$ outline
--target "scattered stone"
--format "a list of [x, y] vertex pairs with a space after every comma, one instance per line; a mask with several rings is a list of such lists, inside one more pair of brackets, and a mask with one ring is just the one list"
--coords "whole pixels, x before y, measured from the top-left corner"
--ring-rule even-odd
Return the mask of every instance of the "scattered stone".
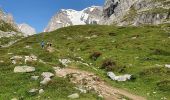
[[52, 53], [56, 50], [52, 47], [47, 47], [47, 49], [46, 50], [50, 53]]
[[22, 59], [22, 56], [14, 56], [9, 59], [13, 60], [18, 60]]
[[25, 63], [30, 62], [37, 61], [37, 57], [35, 55], [31, 54], [30, 56], [25, 56]]
[[2, 60], [0, 60], [0, 63], [4, 63], [4, 61]]
[[76, 87], [74, 88], [80, 91], [80, 93], [87, 93], [87, 90], [86, 90], [81, 87]]
[[68, 59], [59, 59], [59, 62], [63, 64], [61, 65], [64, 65], [66, 68], [70, 62], [71, 63], [72, 62]]
[[38, 89], [32, 89], [27, 92], [31, 95], [36, 95], [38, 91]]
[[39, 62], [45, 64], [47, 63], [43, 61], [44, 60], [39, 59]]
[[75, 93], [70, 95], [67, 97], [71, 99], [75, 99], [79, 98], [79, 94], [77, 93]]
[[54, 74], [50, 72], [44, 72], [40, 75], [44, 78], [50, 78], [54, 76]]
[[29, 49], [32, 49], [32, 47], [28, 45], [23, 48]]
[[17, 66], [14, 68], [14, 72], [17, 73], [21, 73], [30, 72], [34, 72], [35, 71], [35, 67], [27, 66]]
[[153, 94], [156, 94], [156, 92], [153, 92]]
[[12, 55], [14, 53], [8, 53], [8, 55]]
[[42, 85], [47, 85], [51, 80], [51, 78], [44, 78], [44, 80], [39, 83]]
[[19, 100], [17, 98], [13, 98], [10, 100]]
[[136, 39], [138, 37], [132, 37], [132, 39]]
[[112, 72], [108, 72], [107, 75], [108, 76], [113, 80], [120, 81], [125, 81], [130, 80], [131, 76], [132, 75], [127, 74], [125, 75], [117, 76]]
[[12, 64], [16, 65], [14, 64], [18, 63], [14, 60], [12, 60]]
[[166, 64], [165, 66], [166, 68], [170, 68], [170, 64]]
[[16, 64], [18, 60], [19, 61], [22, 60], [22, 56], [14, 56], [9, 59], [12, 61], [12, 64]]
[[39, 76], [31, 76], [31, 79], [34, 80], [38, 80]]
[[103, 98], [103, 95], [99, 94], [98, 96], [99, 98]]
[[41, 89], [39, 90], [39, 94], [41, 94], [45, 92], [43, 91], [45, 90]]

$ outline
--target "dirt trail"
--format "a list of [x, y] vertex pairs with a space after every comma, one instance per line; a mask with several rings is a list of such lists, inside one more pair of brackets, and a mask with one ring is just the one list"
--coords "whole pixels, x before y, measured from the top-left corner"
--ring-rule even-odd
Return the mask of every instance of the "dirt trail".
[[124, 96], [130, 99], [135, 100], [147, 100], [143, 97], [132, 94], [127, 91], [121, 89], [115, 88], [112, 87], [107, 84], [93, 73], [85, 71], [80, 70], [78, 69], [68, 68], [64, 68], [62, 69], [56, 69], [55, 71], [57, 76], [62, 77], [67, 77], [65, 76], [70, 75], [70, 78], [71, 82], [78, 84], [76, 85], [81, 85], [85, 87], [90, 90], [90, 89], [95, 90], [95, 91], [103, 96], [105, 100], [121, 100], [123, 97]]

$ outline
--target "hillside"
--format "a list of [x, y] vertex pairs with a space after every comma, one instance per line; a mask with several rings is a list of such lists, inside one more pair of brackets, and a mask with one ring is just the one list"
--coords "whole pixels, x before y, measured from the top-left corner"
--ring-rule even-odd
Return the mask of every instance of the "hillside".
[[[68, 75], [67, 78], [61, 78], [57, 76], [53, 77], [51, 82], [47, 85], [40, 85], [40, 81], [42, 80], [41, 75], [44, 72], [50, 72], [55, 73], [53, 67], [65, 67], [61, 60], [64, 59], [69, 63], [67, 68], [78, 68], [78, 69], [94, 73], [102, 80], [112, 87], [116, 87], [128, 91], [133, 94], [139, 95], [146, 98], [148, 100], [166, 100], [170, 99], [170, 76], [170, 69], [165, 67], [170, 61], [170, 25], [164, 24], [165, 25], [153, 26], [127, 27], [105, 26], [94, 25], [78, 26], [71, 26], [66, 28], [62, 28], [52, 32], [40, 34], [25, 38], [19, 41], [13, 45], [7, 48], [0, 48], [0, 93], [0, 99], [5, 100], [9, 100], [13, 98], [19, 99], [30, 100], [45, 100], [47, 99], [52, 100], [56, 100], [56, 98], [60, 100], [68, 100], [68, 95], [75, 93], [79, 93], [79, 91], [75, 88], [77, 85], [70, 82], [71, 76]], [[112, 71], [117, 75], [121, 75], [128, 74], [132, 75], [131, 80], [123, 82], [114, 81], [110, 79], [107, 75], [107, 71]], [[92, 100], [101, 99], [101, 96], [93, 90], [90, 90], [86, 93], [80, 93], [80, 98], [77, 100]], [[21, 66], [26, 65], [35, 67], [35, 71], [30, 73], [13, 73], [15, 66]], [[43, 39], [45, 43], [49, 42], [52, 43], [52, 47], [42, 49], [40, 44]], [[34, 88], [43, 89], [44, 93], [40, 94], [27, 92]], [[36, 60], [29, 62], [24, 62], [24, 56], [29, 56], [33, 54], [32, 58], [36, 58]], [[12, 64], [10, 58], [16, 56], [20, 56], [16, 62]], [[39, 76], [38, 80], [31, 80], [31, 76]], [[129, 100], [127, 96], [121, 95], [118, 96], [122, 100], [123, 98]]]

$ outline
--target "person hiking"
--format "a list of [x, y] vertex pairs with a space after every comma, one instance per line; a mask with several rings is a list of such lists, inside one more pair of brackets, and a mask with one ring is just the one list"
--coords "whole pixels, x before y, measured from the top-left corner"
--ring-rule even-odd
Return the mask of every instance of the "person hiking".
[[41, 47], [44, 48], [45, 44], [45, 42], [43, 40], [41, 43]]

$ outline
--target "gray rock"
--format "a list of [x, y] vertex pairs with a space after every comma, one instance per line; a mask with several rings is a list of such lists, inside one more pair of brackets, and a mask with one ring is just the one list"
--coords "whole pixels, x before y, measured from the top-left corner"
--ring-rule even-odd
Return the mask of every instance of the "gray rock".
[[77, 93], [75, 93], [70, 95], [67, 97], [71, 99], [75, 99], [79, 98], [79, 94]]
[[45, 90], [41, 89], [39, 90], [39, 94], [41, 94], [45, 92], [43, 91]]
[[38, 80], [39, 76], [31, 76], [31, 79], [34, 80]]
[[107, 75], [108, 76], [113, 80], [120, 81], [125, 81], [130, 80], [131, 77], [132, 76], [128, 74], [117, 76], [112, 72], [108, 72]]
[[[106, 0], [105, 5], [104, 3], [103, 17], [101, 21], [100, 19], [100, 24], [112, 24], [114, 23], [120, 26], [125, 25], [133, 25], [137, 26], [143, 24], [153, 24], [155, 25], [163, 23], [170, 23], [167, 19], [169, 19], [170, 18], [169, 13], [168, 11], [170, 7], [170, 3], [168, 3], [168, 1], [164, 0], [166, 1], [161, 0], [157, 1], [149, 0]], [[161, 13], [159, 10], [156, 11], [155, 9], [162, 9]]]
[[51, 78], [44, 78], [43, 81], [40, 82], [41, 85], [47, 85], [51, 80]]
[[44, 72], [40, 75], [44, 78], [50, 78], [54, 76], [54, 74], [50, 72]]
[[35, 71], [35, 67], [27, 66], [17, 66], [14, 68], [14, 72], [17, 73], [21, 73], [30, 72], [34, 72]]
[[165, 66], [166, 68], [170, 68], [170, 64], [166, 64]]

